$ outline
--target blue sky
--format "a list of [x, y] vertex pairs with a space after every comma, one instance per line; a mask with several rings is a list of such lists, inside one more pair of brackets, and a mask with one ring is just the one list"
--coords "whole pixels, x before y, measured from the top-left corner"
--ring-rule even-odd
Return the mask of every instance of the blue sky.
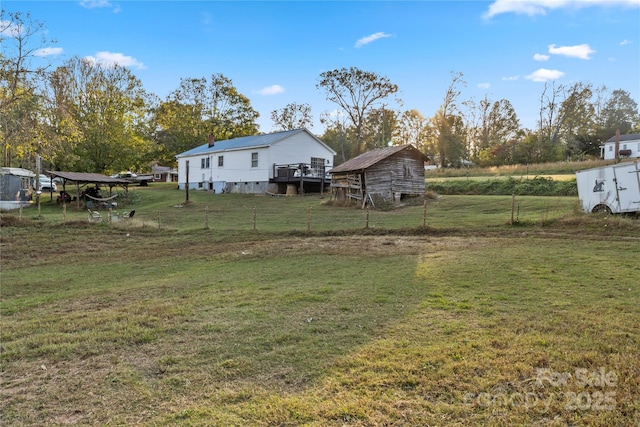
[[272, 131], [270, 112], [293, 102], [310, 104], [315, 121], [312, 131], [322, 133], [319, 114], [336, 109], [316, 86], [320, 73], [341, 67], [356, 67], [383, 75], [399, 86], [403, 109], [417, 109], [426, 117], [433, 116], [444, 98], [453, 71], [463, 73], [466, 84], [459, 99], [507, 99], [513, 104], [523, 126], [534, 129], [545, 81], [568, 85], [578, 81], [628, 91], [640, 105], [640, 0], [580, 0], [412, 1], [233, 1], [137, 1], [119, 0], [50, 1], [2, 0], [2, 7], [8, 11], [30, 12], [33, 19], [41, 21], [48, 30], [47, 36], [58, 41], [40, 53], [56, 65], [74, 56], [88, 57], [106, 64], [116, 61], [130, 69], [142, 82], [146, 90], [164, 98], [178, 87], [181, 77], [210, 77], [215, 72], [226, 75], [260, 113], [260, 132]]

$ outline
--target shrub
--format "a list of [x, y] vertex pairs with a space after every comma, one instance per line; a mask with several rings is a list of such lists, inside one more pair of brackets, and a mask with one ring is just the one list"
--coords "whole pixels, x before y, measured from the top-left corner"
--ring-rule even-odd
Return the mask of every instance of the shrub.
[[427, 183], [426, 188], [427, 192], [434, 192], [439, 194], [452, 195], [513, 195], [511, 194], [526, 196], [577, 196], [577, 187], [575, 179], [568, 181], [555, 181], [551, 178], [541, 177], [537, 177], [530, 179], [515, 179], [510, 177], [505, 179], [499, 179], [482, 181], [472, 180], [454, 180], [435, 183]]

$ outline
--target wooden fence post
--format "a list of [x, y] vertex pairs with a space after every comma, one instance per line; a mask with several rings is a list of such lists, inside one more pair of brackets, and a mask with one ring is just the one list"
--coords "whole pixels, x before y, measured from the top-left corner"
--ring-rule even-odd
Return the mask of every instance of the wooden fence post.
[[186, 175], [185, 194], [186, 198], [185, 200], [185, 204], [189, 202], [189, 184], [190, 186], [189, 179], [189, 172], [190, 174], [189, 167], [189, 160], [187, 160], [186, 163]]
[[426, 228], [427, 209], [427, 200], [425, 197], [424, 201], [423, 212], [423, 228]]
[[515, 194], [512, 195], [511, 210], [511, 214], [510, 225], [513, 225], [514, 221], [514, 217], [515, 201]]
[[365, 228], [368, 229], [369, 227], [369, 209], [367, 206], [366, 213], [366, 219]]
[[256, 231], [256, 206], [254, 206], [253, 209], [253, 230]]

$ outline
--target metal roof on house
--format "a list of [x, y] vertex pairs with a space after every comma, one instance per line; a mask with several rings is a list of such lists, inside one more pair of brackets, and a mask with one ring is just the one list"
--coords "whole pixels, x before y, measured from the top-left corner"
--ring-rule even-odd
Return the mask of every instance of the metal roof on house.
[[366, 169], [386, 158], [403, 150], [408, 149], [416, 150], [422, 156], [426, 158], [425, 156], [411, 145], [400, 145], [398, 146], [394, 146], [373, 150], [362, 154], [339, 165], [328, 171], [330, 173], [347, 172]]
[[[634, 134], [620, 135], [619, 137], [619, 141], [621, 141], [640, 140], [640, 133], [636, 133]], [[614, 136], [604, 142], [607, 143], [615, 142], [616, 138], [615, 136]]]
[[242, 137], [226, 140], [216, 141], [212, 147], [207, 143], [176, 155], [176, 158], [224, 151], [244, 149], [270, 146], [282, 140], [302, 132], [306, 132], [329, 150], [334, 151], [306, 129], [302, 128], [300, 129], [290, 130], [286, 131]]

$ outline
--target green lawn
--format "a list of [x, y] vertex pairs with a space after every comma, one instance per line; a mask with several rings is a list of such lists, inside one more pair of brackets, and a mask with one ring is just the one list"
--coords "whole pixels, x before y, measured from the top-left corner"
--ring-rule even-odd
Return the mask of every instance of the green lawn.
[[[147, 189], [136, 189], [136, 217], [127, 223], [89, 225], [83, 212], [70, 210], [64, 224], [58, 206], [44, 205], [41, 219], [20, 221], [3, 216], [2, 238], [0, 419], [3, 425], [279, 425], [637, 425], [640, 421], [640, 363], [636, 353], [640, 345], [639, 226], [637, 218], [587, 216], [576, 212], [573, 198], [520, 198], [520, 223], [510, 226], [511, 197], [448, 196], [427, 203], [427, 229], [422, 228], [423, 205], [369, 212], [370, 230], [365, 230], [366, 211], [331, 206], [318, 197], [215, 196], [191, 191], [192, 204], [179, 208], [185, 193], [155, 185]], [[255, 206], [257, 230], [252, 230]]]
[[[127, 225], [138, 227], [182, 231], [208, 228], [222, 233], [253, 231], [263, 232], [306, 231], [327, 232], [367, 228], [388, 229], [423, 227], [423, 225], [439, 227], [497, 227], [510, 222], [513, 198], [509, 196], [444, 196], [427, 201], [426, 211], [421, 199], [409, 199], [401, 208], [363, 210], [356, 207], [339, 207], [332, 204], [327, 196], [312, 195], [301, 197], [280, 197], [232, 194], [218, 195], [201, 191], [189, 191], [189, 203], [185, 205], [185, 192], [177, 190], [174, 184], [153, 184], [149, 187], [132, 187], [128, 200], [121, 200], [114, 213], [136, 210], [133, 220], [127, 223], [107, 224], [108, 210], [100, 211], [105, 221], [97, 227], [123, 228]], [[542, 222], [574, 213], [579, 207], [577, 197], [540, 197], [518, 196], [514, 204], [514, 218], [524, 222]], [[73, 203], [65, 210], [46, 196], [41, 202], [41, 223], [60, 224], [77, 221], [87, 222], [87, 209], [77, 209]], [[32, 207], [23, 211], [23, 217], [29, 219], [37, 218], [37, 209]]]

